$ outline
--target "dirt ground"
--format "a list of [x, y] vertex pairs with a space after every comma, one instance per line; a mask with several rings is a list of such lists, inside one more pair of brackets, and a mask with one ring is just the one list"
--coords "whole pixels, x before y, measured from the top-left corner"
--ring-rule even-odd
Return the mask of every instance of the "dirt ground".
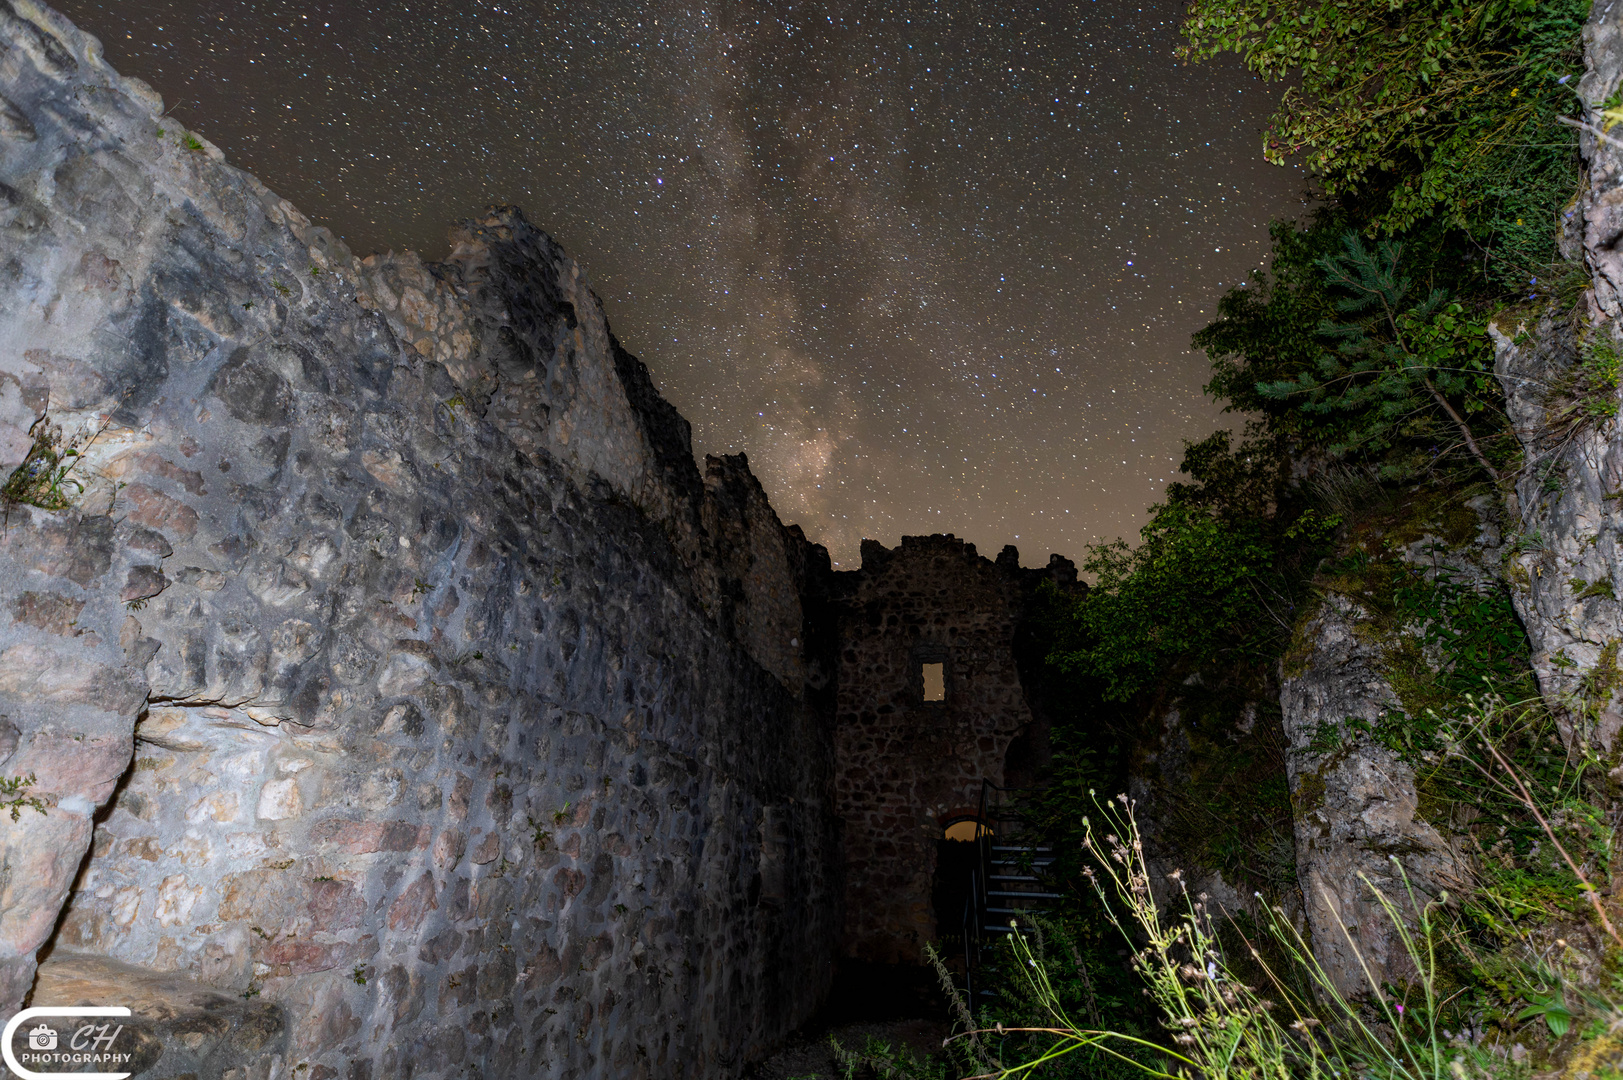
[[[940, 1053], [943, 1040], [951, 1034], [947, 1002], [934, 972], [926, 968], [901, 965], [866, 964], [850, 960], [839, 961], [824, 1007], [774, 1055], [744, 1070], [743, 1080], [846, 1080], [846, 1073], [836, 1062], [830, 1044], [831, 1036], [849, 1051], [863, 1051], [870, 1038], [897, 1048], [904, 1046], [922, 1061]], [[869, 1080], [872, 1071], [864, 1070], [854, 1080]]]
[[894, 1046], [905, 1045], [922, 1059], [940, 1051], [942, 1040], [950, 1034], [950, 1026], [944, 1021], [917, 1018], [876, 1021], [859, 1021], [838, 1025], [815, 1034], [798, 1037], [776, 1054], [744, 1071], [745, 1080], [844, 1080], [844, 1073], [837, 1065], [830, 1046], [831, 1035], [849, 1050], [861, 1049], [871, 1037]]

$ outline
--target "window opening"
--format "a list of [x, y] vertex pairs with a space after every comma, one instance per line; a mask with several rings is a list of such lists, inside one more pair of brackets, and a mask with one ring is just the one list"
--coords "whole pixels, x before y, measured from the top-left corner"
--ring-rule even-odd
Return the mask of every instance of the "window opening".
[[923, 700], [927, 702], [940, 702], [945, 700], [944, 663], [936, 662], [922, 664], [923, 686]]

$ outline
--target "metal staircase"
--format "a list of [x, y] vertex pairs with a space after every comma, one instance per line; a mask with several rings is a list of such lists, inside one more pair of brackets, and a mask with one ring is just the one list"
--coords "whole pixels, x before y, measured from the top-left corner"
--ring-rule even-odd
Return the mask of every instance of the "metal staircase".
[[978, 818], [984, 827], [977, 837], [978, 854], [964, 915], [966, 992], [969, 1002], [978, 1004], [995, 993], [984, 986], [986, 976], [994, 971], [995, 959], [989, 955], [1006, 934], [1031, 932], [1029, 917], [1044, 913], [1048, 902], [1062, 897], [1052, 889], [1047, 870], [1056, 861], [1051, 847], [1027, 837], [1028, 830], [1017, 805], [1018, 790], [1003, 788], [983, 779]]

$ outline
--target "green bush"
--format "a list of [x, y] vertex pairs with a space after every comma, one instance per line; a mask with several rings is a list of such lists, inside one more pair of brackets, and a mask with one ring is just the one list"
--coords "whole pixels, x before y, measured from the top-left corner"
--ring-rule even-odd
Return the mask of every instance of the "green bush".
[[[1259, 395], [1309, 414], [1344, 416], [1338, 435], [1323, 448], [1332, 457], [1379, 454], [1416, 435], [1455, 441], [1497, 482], [1499, 474], [1480, 447], [1467, 417], [1492, 409], [1503, 396], [1492, 373], [1492, 352], [1484, 328], [1465, 319], [1462, 305], [1449, 301], [1447, 289], [1433, 287], [1421, 298], [1401, 265], [1403, 244], [1385, 240], [1372, 250], [1351, 230], [1342, 237], [1342, 252], [1314, 260], [1327, 286], [1341, 295], [1333, 304], [1340, 319], [1323, 318], [1314, 330], [1330, 346], [1290, 378], [1255, 383]], [[1456, 446], [1440, 449], [1439, 455], [1458, 451]]]
[[1554, 120], [1574, 103], [1569, 85], [1583, 72], [1579, 34], [1589, 10], [1586, 0], [1295, 0], [1196, 0], [1185, 14], [1183, 58], [1197, 62], [1231, 50], [1265, 80], [1290, 82], [1264, 136], [1263, 156], [1278, 165], [1297, 155], [1330, 195], [1354, 201], [1371, 232], [1404, 232], [1433, 216], [1469, 232], [1494, 261], [1496, 281], [1523, 286], [1552, 259], [1556, 212], [1573, 196], [1579, 181], [1575, 134]]

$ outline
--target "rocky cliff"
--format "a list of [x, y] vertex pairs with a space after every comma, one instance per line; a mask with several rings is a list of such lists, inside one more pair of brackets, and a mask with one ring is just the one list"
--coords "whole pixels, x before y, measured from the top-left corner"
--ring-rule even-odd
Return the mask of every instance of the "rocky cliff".
[[[1559, 309], [1546, 298], [1500, 314], [1491, 325], [1497, 373], [1524, 460], [1509, 492], [1474, 503], [1468, 529], [1438, 528], [1417, 539], [1380, 541], [1410, 565], [1442, 567], [1464, 582], [1504, 583], [1531, 644], [1533, 670], [1573, 762], [1590, 755], [1608, 767], [1616, 764], [1623, 680], [1616, 656], [1623, 639], [1623, 574], [1618, 497], [1623, 491], [1623, 425], [1618, 421], [1623, 269], [1623, 143], [1604, 131], [1603, 105], [1623, 79], [1623, 8], [1596, 4], [1584, 31], [1585, 74], [1580, 83], [1584, 188], [1559, 221], [1561, 251], [1587, 285], [1577, 306]], [[1422, 901], [1459, 892], [1471, 882], [1471, 864], [1460, 848], [1467, 830], [1449, 831], [1423, 814], [1414, 769], [1369, 734], [1387, 716], [1416, 717], [1392, 686], [1394, 649], [1416, 648], [1423, 626], [1385, 623], [1355, 597], [1333, 591], [1298, 628], [1282, 697], [1296, 817], [1299, 872], [1315, 954], [1343, 991], [1364, 991], [1370, 985], [1358, 962], [1360, 952], [1377, 980], [1400, 980], [1411, 970], [1390, 920], [1380, 910], [1369, 887], [1400, 898], [1406, 878]]]
[[1584, 106], [1580, 144], [1586, 165], [1584, 189], [1561, 221], [1563, 255], [1583, 263], [1589, 286], [1576, 310], [1556, 313], [1531, 307], [1506, 312], [1490, 328], [1496, 343], [1496, 369], [1525, 462], [1516, 479], [1513, 511], [1519, 520], [1514, 553], [1507, 563], [1519, 610], [1534, 648], [1534, 663], [1545, 698], [1555, 708], [1569, 752], [1612, 752], [1623, 724], [1617, 651], [1623, 633], [1623, 552], [1618, 545], [1623, 516], [1616, 503], [1623, 488], [1623, 425], [1618, 422], [1617, 354], [1622, 345], [1623, 293], [1623, 143], [1604, 132], [1603, 104], [1623, 81], [1623, 11], [1597, 4], [1584, 31], [1587, 70], [1577, 89]]
[[1472, 881], [1468, 857], [1421, 810], [1415, 768], [1403, 755], [1374, 736], [1384, 722], [1413, 722], [1388, 675], [1390, 652], [1415, 626], [1376, 631], [1370, 612], [1351, 598], [1331, 593], [1298, 631], [1304, 648], [1286, 660], [1281, 699], [1294, 818], [1297, 863], [1305, 926], [1316, 958], [1340, 994], [1351, 998], [1369, 993], [1372, 985], [1400, 984], [1415, 976], [1414, 965], [1383, 899], [1412, 921], [1411, 894], [1422, 903], [1447, 895], [1457, 900]]
[[[824, 989], [838, 917], [827, 649], [800, 602], [806, 577], [826, 570], [826, 554], [780, 523], [741, 457], [693, 464], [686, 424], [612, 335], [581, 268], [512, 208], [463, 224], [443, 265], [395, 254], [363, 260], [168, 117], [150, 89], [109, 69], [95, 41], [31, 0], [0, 1], [0, 477], [9, 475], [0, 548], [0, 749], [15, 815], [0, 817], [0, 1010], [11, 1012], [36, 985], [36, 953], [50, 943], [33, 998], [159, 998], [163, 979], [186, 978], [262, 1009], [253, 1076], [720, 1076], [803, 1020]], [[153, 1076], [225, 1069], [202, 1033], [181, 1039]]]

